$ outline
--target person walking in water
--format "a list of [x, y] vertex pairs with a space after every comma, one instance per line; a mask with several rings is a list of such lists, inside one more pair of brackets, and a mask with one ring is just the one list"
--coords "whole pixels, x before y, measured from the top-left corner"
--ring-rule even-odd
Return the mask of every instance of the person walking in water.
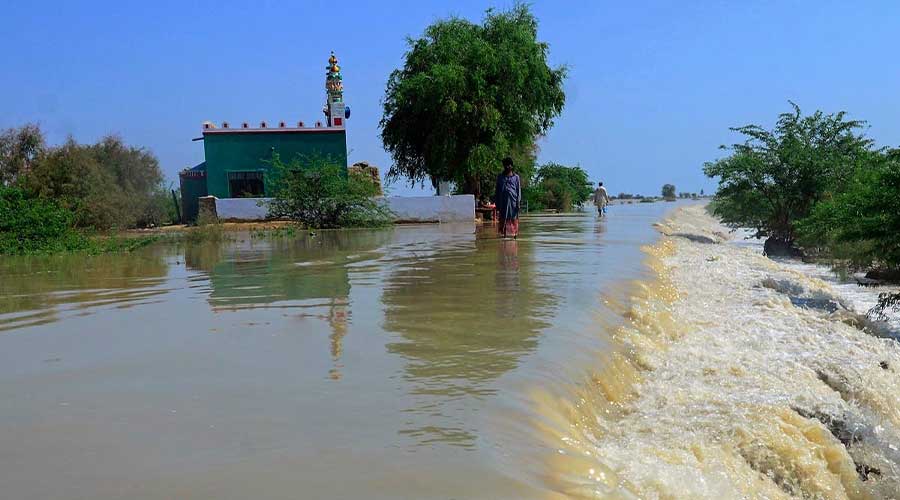
[[598, 183], [598, 187], [595, 191], [593, 197], [594, 203], [598, 210], [598, 214], [601, 216], [605, 213], [605, 209], [609, 202], [609, 196], [606, 189], [603, 185], [602, 181]]
[[498, 231], [501, 237], [509, 237], [516, 238], [518, 233], [518, 218], [521, 201], [521, 181], [519, 176], [514, 172], [512, 159], [508, 157], [502, 160], [504, 169], [497, 179], [494, 199], [499, 221]]

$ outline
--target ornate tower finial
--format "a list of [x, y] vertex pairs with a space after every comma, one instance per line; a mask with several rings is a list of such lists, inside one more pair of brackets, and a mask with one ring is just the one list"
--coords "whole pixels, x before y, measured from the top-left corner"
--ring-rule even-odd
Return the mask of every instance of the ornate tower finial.
[[325, 87], [327, 96], [325, 105], [323, 111], [328, 121], [329, 126], [343, 126], [345, 119], [349, 118], [349, 111], [343, 102], [343, 86], [341, 70], [338, 64], [338, 60], [333, 51], [332, 51], [326, 67], [326, 74]]
[[330, 101], [337, 99], [338, 100], [342, 100], [342, 93], [343, 89], [342, 78], [338, 61], [333, 51], [332, 51], [328, 62], [326, 77], [325, 87]]

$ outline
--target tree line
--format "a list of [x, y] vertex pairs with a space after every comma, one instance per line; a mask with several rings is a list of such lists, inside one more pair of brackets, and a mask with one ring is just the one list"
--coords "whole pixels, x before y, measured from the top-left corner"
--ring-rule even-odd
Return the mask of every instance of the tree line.
[[127, 145], [119, 136], [105, 136], [94, 144], [81, 144], [70, 138], [58, 146], [48, 146], [43, 132], [37, 125], [28, 124], [20, 127], [9, 129], [0, 134], [0, 182], [9, 189], [20, 189], [26, 197], [52, 201], [73, 213], [75, 227], [103, 230], [145, 227], [171, 222], [174, 217], [174, 206], [157, 159], [153, 153], [144, 148]]
[[[803, 253], [831, 260], [835, 265], [849, 271], [866, 271], [872, 276], [900, 280], [900, 149], [879, 146], [863, 132], [867, 125], [865, 121], [849, 119], [845, 112], [827, 114], [819, 110], [805, 116], [796, 104], [790, 103], [793, 110], [780, 114], [772, 130], [751, 124], [731, 129], [745, 136], [744, 142], [722, 147], [731, 154], [703, 166], [706, 175], [720, 179], [713, 203], [713, 213], [730, 226], [752, 228], [756, 237], [766, 238], [765, 251], [771, 255], [799, 255]], [[900, 295], [883, 294], [880, 309], [900, 306]]]
[[40, 127], [32, 123], [0, 132], [0, 254], [39, 253], [82, 250], [103, 251], [134, 246], [139, 241], [123, 242], [118, 239], [96, 240], [87, 236], [91, 232], [152, 226], [174, 221], [176, 209], [167, 189], [157, 158], [146, 149], [127, 145], [117, 136], [107, 136], [93, 144], [79, 144], [72, 137], [60, 146], [49, 146]]

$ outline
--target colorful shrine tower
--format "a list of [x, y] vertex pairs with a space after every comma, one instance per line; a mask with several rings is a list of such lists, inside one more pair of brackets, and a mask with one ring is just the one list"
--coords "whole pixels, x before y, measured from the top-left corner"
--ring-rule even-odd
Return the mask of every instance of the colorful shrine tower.
[[325, 82], [326, 96], [326, 103], [323, 109], [329, 127], [341, 127], [345, 126], [345, 122], [350, 116], [350, 109], [345, 104], [343, 100], [343, 87], [342, 76], [337, 58], [332, 50], [328, 63]]

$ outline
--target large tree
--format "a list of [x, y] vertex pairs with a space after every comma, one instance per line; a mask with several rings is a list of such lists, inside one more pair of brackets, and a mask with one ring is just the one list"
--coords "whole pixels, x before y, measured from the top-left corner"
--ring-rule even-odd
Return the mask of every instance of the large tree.
[[384, 114], [380, 123], [384, 145], [393, 158], [394, 164], [388, 172], [393, 177], [405, 176], [414, 182], [449, 180], [455, 182], [467, 193], [480, 195], [482, 179], [492, 179], [500, 171], [500, 159], [530, 148], [536, 137], [545, 133], [562, 110], [565, 98], [562, 86], [566, 73], [566, 67], [551, 68], [547, 63], [548, 45], [537, 40], [537, 21], [526, 5], [520, 5], [507, 12], [487, 11], [483, 24], [475, 24], [457, 17], [437, 22], [426, 29], [423, 37], [408, 40], [410, 50], [406, 53], [404, 66], [390, 74], [384, 98]]

